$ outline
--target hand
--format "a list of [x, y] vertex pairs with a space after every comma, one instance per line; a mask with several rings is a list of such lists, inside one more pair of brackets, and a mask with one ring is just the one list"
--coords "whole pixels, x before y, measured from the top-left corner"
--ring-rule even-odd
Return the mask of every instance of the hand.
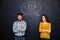
[[43, 32], [47, 32], [47, 30], [42, 30]]
[[22, 26], [22, 28], [25, 28], [25, 26]]
[[46, 32], [50, 33], [50, 31], [48, 30], [43, 30], [43, 32]]
[[19, 30], [19, 28], [16, 28], [16, 30]]

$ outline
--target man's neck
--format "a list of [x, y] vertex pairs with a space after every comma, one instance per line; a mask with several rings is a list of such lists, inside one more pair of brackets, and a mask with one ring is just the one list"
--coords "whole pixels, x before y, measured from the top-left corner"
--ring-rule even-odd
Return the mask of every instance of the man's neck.
[[19, 20], [17, 21], [21, 21], [23, 20]]

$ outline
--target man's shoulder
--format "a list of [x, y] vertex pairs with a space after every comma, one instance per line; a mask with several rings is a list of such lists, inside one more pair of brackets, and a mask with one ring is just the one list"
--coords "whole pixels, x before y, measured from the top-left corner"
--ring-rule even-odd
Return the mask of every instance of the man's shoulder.
[[26, 23], [26, 21], [24, 20], [21, 21]]
[[17, 20], [13, 22], [14, 23], [18, 22], [17, 21]]
[[[12, 23], [17, 23], [19, 21], [17, 20]], [[25, 22], [27, 21], [23, 20], [20, 22], [27, 23]]]

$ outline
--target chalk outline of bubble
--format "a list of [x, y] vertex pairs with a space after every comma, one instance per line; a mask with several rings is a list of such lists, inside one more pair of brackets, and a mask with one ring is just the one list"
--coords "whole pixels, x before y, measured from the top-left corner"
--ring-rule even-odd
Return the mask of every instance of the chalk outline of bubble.
[[34, 1], [29, 1], [25, 2], [23, 5], [22, 3], [21, 10], [22, 12], [22, 8], [26, 3], [33, 2], [39, 5], [40, 7], [39, 11], [37, 11], [38, 13], [41, 9], [41, 8], [40, 4]]
[[23, 11], [22, 10], [23, 6], [27, 3], [31, 3], [32, 2], [38, 5], [39, 7], [40, 5], [40, 9], [36, 12], [38, 13], [41, 9], [41, 8], [40, 4], [34, 1], [26, 1], [26, 2], [22, 4], [21, 9], [21, 11], [25, 14], [27, 14]]
[[[26, 10], [31, 10], [29, 9], [24, 6]], [[26, 2], [29, 3], [34, 3], [32, 2]], [[36, 5], [37, 7], [36, 2], [34, 6]], [[36, 7], [33, 9], [32, 7], [33, 11]], [[38, 4], [38, 6], [39, 6], [39, 5]]]

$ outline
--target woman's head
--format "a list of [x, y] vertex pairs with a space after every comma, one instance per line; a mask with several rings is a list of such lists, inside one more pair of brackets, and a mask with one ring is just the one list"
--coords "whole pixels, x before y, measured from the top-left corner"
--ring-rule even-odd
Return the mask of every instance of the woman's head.
[[47, 15], [45, 14], [44, 13], [41, 17], [41, 22], [50, 22], [50, 21]]

